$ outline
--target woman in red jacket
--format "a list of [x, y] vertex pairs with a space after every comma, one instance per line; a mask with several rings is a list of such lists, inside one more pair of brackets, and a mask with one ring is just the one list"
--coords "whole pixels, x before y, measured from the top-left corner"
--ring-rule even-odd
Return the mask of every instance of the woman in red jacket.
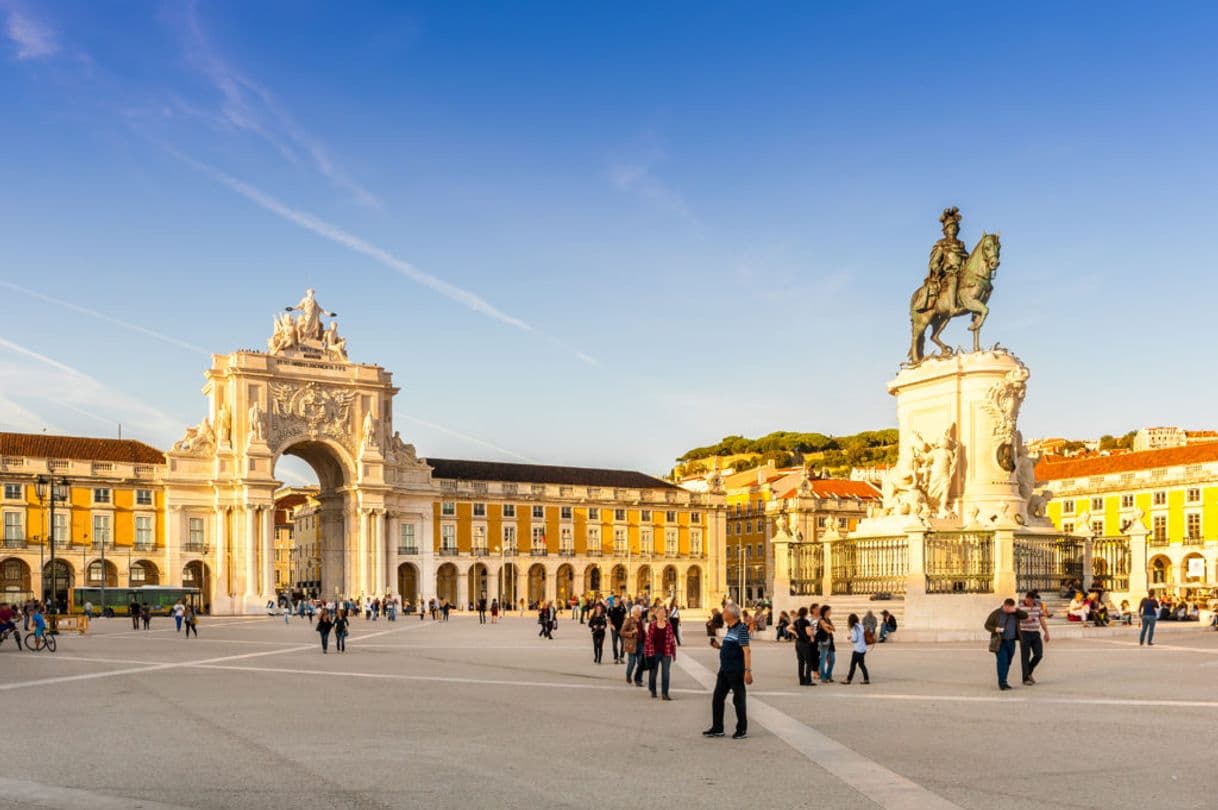
[[676, 655], [676, 640], [674, 630], [667, 618], [667, 611], [662, 608], [655, 612], [655, 619], [647, 629], [644, 646], [644, 653], [650, 661], [649, 678], [649, 687], [652, 698], [656, 698], [656, 682], [657, 670], [662, 668], [661, 677], [662, 700], [671, 700], [669, 694], [670, 666]]

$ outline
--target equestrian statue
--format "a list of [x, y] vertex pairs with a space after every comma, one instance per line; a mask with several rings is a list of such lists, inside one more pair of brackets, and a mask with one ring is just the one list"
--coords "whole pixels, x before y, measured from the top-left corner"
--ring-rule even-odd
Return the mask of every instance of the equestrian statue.
[[910, 311], [912, 334], [908, 360], [915, 365], [925, 359], [925, 332], [930, 328], [930, 339], [941, 349], [941, 356], [951, 356], [953, 350], [940, 340], [940, 335], [953, 318], [968, 314], [972, 316], [968, 329], [973, 332], [973, 351], [980, 351], [980, 329], [989, 312], [987, 304], [992, 292], [992, 282], [1000, 262], [1000, 239], [998, 234], [983, 234], [970, 255], [958, 237], [961, 215], [957, 207], [944, 209], [940, 219], [944, 236], [932, 247], [927, 278], [911, 298]]

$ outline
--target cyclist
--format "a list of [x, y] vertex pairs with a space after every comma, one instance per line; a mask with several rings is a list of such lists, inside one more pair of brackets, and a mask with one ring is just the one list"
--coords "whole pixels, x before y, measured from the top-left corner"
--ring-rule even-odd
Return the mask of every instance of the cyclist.
[[9, 603], [0, 604], [0, 633], [6, 632], [11, 633], [16, 641], [18, 649], [22, 650], [22, 644], [21, 637], [15, 622], [16, 612]]

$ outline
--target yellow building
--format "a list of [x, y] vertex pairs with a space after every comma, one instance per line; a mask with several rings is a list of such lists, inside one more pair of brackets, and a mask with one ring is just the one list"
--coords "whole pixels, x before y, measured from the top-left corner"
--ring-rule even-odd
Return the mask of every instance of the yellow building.
[[[50, 597], [52, 577], [51, 552], [54, 556], [56, 602], [65, 609], [72, 600], [72, 588], [105, 586], [109, 588], [160, 584], [165, 569], [164, 500], [160, 478], [165, 462], [162, 452], [137, 441], [26, 434], [0, 433], [0, 481], [2, 485], [3, 548], [0, 552], [0, 601], [16, 602], [36, 596]], [[53, 480], [62, 499], [55, 501], [52, 519], [52, 500], [46, 482]]]
[[663, 480], [630, 471], [440, 459], [427, 459], [442, 493], [433, 506], [431, 538], [420, 537], [415, 523], [401, 522], [398, 555], [408, 559], [399, 565], [399, 591], [405, 598], [420, 593], [419, 576], [426, 576], [427, 561], [422, 559], [423, 543], [429, 542], [434, 556], [436, 597], [465, 608], [485, 594], [518, 607], [550, 599], [563, 603], [573, 596], [603, 594], [670, 598], [695, 609], [723, 596], [715, 590], [714, 568], [723, 565], [712, 549], [723, 527], [715, 525], [714, 496], [692, 493]]
[[1055, 494], [1046, 513], [1063, 533], [1101, 538], [1145, 534], [1146, 558], [1132, 560], [1133, 567], [1145, 566], [1145, 581], [1165, 589], [1213, 592], [1217, 584], [1215, 570], [1218, 565], [1218, 443], [1197, 444], [1106, 456], [1043, 461], [1036, 466], [1037, 479]]

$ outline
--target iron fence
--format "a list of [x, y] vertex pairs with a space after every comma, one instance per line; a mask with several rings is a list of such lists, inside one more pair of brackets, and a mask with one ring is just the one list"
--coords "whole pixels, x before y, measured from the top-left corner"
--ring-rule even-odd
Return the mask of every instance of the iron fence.
[[992, 593], [994, 578], [994, 532], [936, 532], [926, 535], [924, 542], [924, 559], [927, 593]]
[[1016, 535], [1014, 541], [1014, 550], [1017, 591], [1021, 594], [1031, 590], [1059, 593], [1063, 586], [1075, 580], [1082, 581], [1083, 573], [1084, 540], [1068, 535]]
[[813, 543], [793, 543], [789, 545], [790, 595], [796, 596], [821, 594], [824, 568], [823, 545], [817, 541]]
[[894, 537], [850, 538], [834, 542], [832, 549], [832, 593], [836, 595], [871, 594], [883, 593], [904, 594], [908, 567], [908, 542], [905, 536]]
[[1105, 591], [1127, 592], [1129, 588], [1129, 578], [1131, 563], [1130, 543], [1128, 536], [1107, 536], [1092, 539], [1092, 587], [1102, 587]]

